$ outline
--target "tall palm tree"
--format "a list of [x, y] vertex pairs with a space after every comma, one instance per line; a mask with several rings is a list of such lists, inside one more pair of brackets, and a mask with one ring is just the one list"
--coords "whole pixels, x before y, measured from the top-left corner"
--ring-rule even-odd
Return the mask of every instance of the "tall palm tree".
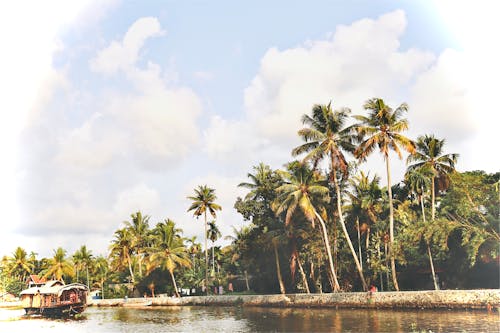
[[[405, 175], [405, 182], [409, 188], [416, 196], [420, 205], [423, 223], [424, 229], [426, 225], [426, 219], [424, 205], [424, 196], [429, 187], [429, 185], [434, 174], [434, 173], [430, 168], [426, 166], [421, 167], [410, 170], [409, 169]], [[428, 253], [432, 276], [435, 290], [439, 289], [435, 273], [431, 250], [430, 246], [430, 242], [426, 240], [427, 251]]]
[[372, 226], [377, 222], [378, 214], [382, 212], [381, 199], [382, 190], [379, 185], [380, 179], [377, 175], [370, 180], [369, 176], [362, 171], [360, 173], [351, 179], [349, 181], [351, 188], [351, 192], [348, 193], [350, 203], [347, 207], [350, 219], [356, 221], [358, 232], [358, 241], [360, 262], [362, 260], [360, 234], [360, 229], [362, 226], [366, 233], [365, 246], [366, 251], [368, 252], [370, 237], [370, 231]]
[[63, 280], [63, 276], [74, 276], [74, 270], [73, 263], [69, 261], [66, 257], [66, 250], [60, 247], [54, 251], [54, 256], [48, 260], [48, 268], [46, 273], [45, 273], [44, 277], [50, 277], [57, 280]]
[[308, 126], [298, 131], [298, 134], [306, 143], [292, 150], [292, 155], [295, 156], [305, 153], [304, 161], [312, 161], [315, 167], [322, 159], [328, 158], [330, 165], [330, 182], [333, 183], [336, 193], [336, 208], [341, 226], [351, 252], [363, 286], [365, 291], [367, 288], [361, 265], [353, 246], [348, 232], [346, 227], [342, 210], [342, 201], [339, 180], [336, 175], [340, 173], [344, 179], [348, 177], [348, 164], [343, 152], [352, 152], [354, 149], [352, 129], [344, 126], [349, 116], [350, 110], [346, 108], [339, 110], [333, 111], [330, 103], [327, 105], [315, 105], [312, 110], [312, 116], [304, 115], [301, 120]]
[[73, 258], [74, 266], [76, 271], [77, 277], [77, 281], [78, 279], [78, 274], [79, 268], [82, 268], [86, 270], [87, 284], [87, 285], [90, 289], [89, 276], [89, 268], [92, 262], [93, 258], [92, 251], [87, 250], [86, 246], [84, 245], [83, 245], [74, 253]]
[[131, 259], [133, 243], [132, 238], [129, 229], [123, 228], [115, 231], [113, 240], [110, 246], [110, 257], [112, 260], [112, 262], [117, 268], [121, 268], [125, 264], [129, 271], [131, 281], [134, 286], [135, 284], [135, 279], [134, 272], [132, 266], [132, 257]]
[[215, 247], [214, 244], [222, 235], [215, 222], [215, 220], [214, 220], [208, 223], [208, 229], [206, 237], [212, 241], [212, 274], [215, 274], [215, 260], [214, 251]]
[[408, 121], [401, 116], [408, 110], [407, 104], [403, 103], [394, 110], [390, 107], [380, 98], [373, 98], [364, 103], [364, 109], [368, 111], [368, 116], [363, 116], [359, 115], [354, 118], [361, 122], [355, 126], [361, 141], [354, 153], [357, 158], [364, 161], [377, 147], [384, 158], [386, 164], [388, 196], [389, 202], [389, 228], [390, 238], [389, 249], [391, 260], [391, 264], [392, 278], [395, 289], [399, 291], [396, 273], [394, 250], [394, 209], [392, 199], [391, 178], [389, 153], [392, 149], [402, 160], [402, 149], [410, 153], [415, 153], [415, 145], [412, 140], [404, 136], [400, 133], [408, 129]]
[[101, 289], [101, 298], [103, 299], [105, 298], [105, 294], [104, 289], [105, 285], [104, 284], [107, 278], [107, 274], [109, 273], [109, 264], [106, 258], [102, 256], [97, 256], [95, 260], [95, 267], [97, 275], [98, 281], [98, 285]]
[[429, 169], [432, 171], [431, 180], [431, 219], [435, 220], [435, 199], [436, 191], [435, 189], [436, 179], [447, 181], [449, 173], [452, 173], [455, 169], [455, 164], [459, 156], [457, 153], [449, 154], [443, 154], [443, 149], [445, 142], [444, 138], [441, 140], [436, 138], [432, 135], [426, 135], [417, 137], [416, 147], [416, 151], [407, 157], [407, 163], [416, 162], [408, 167], [410, 171], [424, 167]]
[[208, 255], [207, 234], [208, 230], [207, 219], [207, 211], [211, 214], [213, 218], [216, 218], [216, 211], [223, 210], [221, 206], [215, 203], [217, 197], [215, 194], [215, 189], [210, 188], [206, 185], [203, 185], [194, 190], [196, 195], [187, 198], [193, 201], [187, 212], [194, 211], [193, 215], [197, 217], [197, 218], [202, 215], [204, 216], [205, 233], [205, 288], [208, 295]]
[[329, 202], [329, 190], [314, 172], [303, 163], [299, 163], [291, 166], [291, 172], [281, 171], [285, 183], [276, 189], [278, 196], [274, 205], [277, 216], [286, 211], [285, 225], [289, 224], [297, 207], [301, 210], [307, 220], [309, 220], [314, 228], [315, 224], [314, 221], [318, 220], [321, 226], [321, 230], [326, 249], [330, 272], [333, 282], [332, 288], [335, 292], [340, 290], [340, 288], [334, 267], [326, 225], [322, 216], [318, 211], [325, 213], [324, 205]]
[[19, 280], [24, 282], [27, 278], [32, 272], [34, 265], [30, 261], [25, 250], [18, 246], [12, 254], [12, 257], [7, 257], [7, 268], [9, 275]]
[[131, 248], [133, 252], [137, 255], [138, 263], [139, 276], [142, 277], [142, 264], [144, 253], [144, 249], [147, 247], [149, 230], [149, 216], [143, 216], [141, 212], [139, 211], [131, 215], [131, 221], [124, 221], [125, 227], [129, 230], [131, 238]]
[[168, 271], [170, 275], [173, 285], [175, 294], [178, 298], [179, 296], [178, 290], [174, 274], [175, 269], [179, 266], [184, 267], [190, 267], [191, 263], [189, 259], [189, 252], [183, 243], [183, 239], [180, 235], [181, 229], [176, 228], [175, 224], [172, 220], [168, 219], [165, 222], [157, 224], [153, 230], [153, 246], [150, 250], [149, 265], [149, 269], [151, 272], [154, 268], [159, 267]]

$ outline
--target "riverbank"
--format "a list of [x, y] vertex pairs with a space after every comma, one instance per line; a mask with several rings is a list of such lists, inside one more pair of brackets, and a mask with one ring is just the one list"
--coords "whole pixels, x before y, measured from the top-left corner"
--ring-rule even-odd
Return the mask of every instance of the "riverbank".
[[88, 305], [102, 307], [122, 306], [129, 307], [154, 306], [248, 306], [271, 307], [328, 308], [382, 308], [405, 309], [470, 309], [493, 310], [499, 311], [500, 305], [500, 289], [489, 289], [487, 290], [456, 290], [422, 291], [378, 292], [371, 294], [363, 292], [316, 294], [257, 295], [192, 296], [179, 298], [169, 297], [118, 299], [90, 300]]

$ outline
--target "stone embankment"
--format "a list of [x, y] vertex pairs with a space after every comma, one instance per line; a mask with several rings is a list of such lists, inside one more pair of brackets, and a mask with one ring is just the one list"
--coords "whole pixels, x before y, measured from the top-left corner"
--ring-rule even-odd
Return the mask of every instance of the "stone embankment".
[[500, 310], [500, 288], [490, 290], [456, 290], [422, 291], [385, 292], [365, 293], [361, 292], [351, 293], [305, 294], [269, 295], [233, 295], [211, 296], [194, 296], [177, 298], [169, 297], [126, 299], [93, 300], [89, 301], [89, 306], [123, 306], [130, 307], [153, 306], [232, 306], [236, 305], [247, 306], [275, 307], [332, 308], [388, 308], [411, 309], [469, 309]]

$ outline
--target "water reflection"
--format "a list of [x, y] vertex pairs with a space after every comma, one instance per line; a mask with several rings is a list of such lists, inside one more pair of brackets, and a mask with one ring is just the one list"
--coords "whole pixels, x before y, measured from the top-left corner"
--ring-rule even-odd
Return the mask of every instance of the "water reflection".
[[489, 314], [485, 312], [461, 311], [401, 311], [362, 309], [351, 310], [347, 309], [321, 309], [234, 307], [148, 307], [146, 308], [89, 308], [80, 319], [62, 319], [50, 320], [39, 317], [25, 317], [22, 310], [10, 310], [0, 309], [0, 332], [22, 332], [29, 331], [38, 332], [127, 332], [136, 333], [151, 332], [317, 332], [453, 332], [496, 332], [500, 330], [498, 313]]

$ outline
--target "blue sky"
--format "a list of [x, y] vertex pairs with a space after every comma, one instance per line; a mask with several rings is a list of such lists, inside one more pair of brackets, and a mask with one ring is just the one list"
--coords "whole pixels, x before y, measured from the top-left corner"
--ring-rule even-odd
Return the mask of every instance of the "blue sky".
[[[224, 235], [245, 223], [232, 207], [237, 197], [246, 193], [236, 187], [259, 161], [277, 168], [291, 159], [290, 150], [300, 142], [296, 135], [302, 114], [309, 112], [313, 104], [333, 102], [335, 107], [351, 107], [353, 114], [361, 114], [363, 101], [378, 96], [393, 106], [409, 102], [410, 137], [432, 133], [447, 140], [447, 151], [461, 153], [458, 170], [499, 171], [499, 157], [485, 153], [488, 145], [497, 140], [494, 130], [499, 111], [494, 109], [495, 81], [499, 75], [498, 48], [492, 42], [499, 27], [495, 16], [496, 2], [420, 1], [106, 1], [24, 1], [0, 5], [1, 38], [5, 51], [1, 66], [2, 112], [0, 147], [6, 157], [0, 171], [0, 208], [6, 213], [0, 236], [0, 255], [10, 254], [18, 245], [47, 257], [60, 245], [71, 253], [84, 243], [97, 254], [105, 254], [114, 231], [137, 209], [151, 216], [150, 224], [172, 217], [187, 235], [203, 240], [202, 223], [186, 212], [193, 189], [203, 183], [215, 188], [223, 209], [217, 221]], [[385, 178], [382, 160], [374, 156], [362, 167]], [[401, 178], [405, 164], [393, 159], [395, 179]]]

